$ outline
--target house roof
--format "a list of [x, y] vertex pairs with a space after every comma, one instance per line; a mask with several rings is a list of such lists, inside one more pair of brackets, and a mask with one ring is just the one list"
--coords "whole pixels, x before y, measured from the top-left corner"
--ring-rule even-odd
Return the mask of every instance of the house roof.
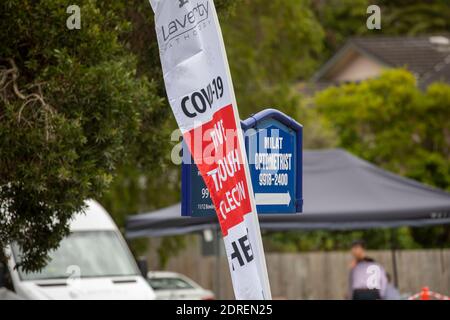
[[412, 72], [419, 78], [419, 82], [425, 81], [428, 83], [439, 80], [450, 82], [450, 37], [446, 36], [387, 37], [380, 37], [352, 37], [347, 42], [313, 77], [314, 82], [320, 82], [327, 81], [327, 77], [332, 70], [347, 56], [352, 52], [356, 52], [374, 60], [381, 65], [389, 67], [404, 67], [408, 69]]

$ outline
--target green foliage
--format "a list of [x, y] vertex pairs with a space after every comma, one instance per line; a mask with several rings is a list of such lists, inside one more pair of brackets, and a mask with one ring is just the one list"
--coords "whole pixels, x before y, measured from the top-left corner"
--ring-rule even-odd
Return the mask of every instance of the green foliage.
[[[165, 88], [163, 80], [158, 46], [154, 29], [153, 13], [148, 1], [132, 0], [121, 4], [127, 8], [123, 10], [130, 26], [128, 31], [121, 37], [137, 58], [137, 74], [153, 79], [157, 93], [162, 99], [163, 106], [158, 110], [160, 119], [166, 119], [154, 127], [159, 133], [153, 136], [156, 141], [149, 141], [148, 146], [153, 146], [153, 150], [150, 150], [148, 156], [154, 156], [158, 161], [158, 167], [148, 167], [144, 168], [137, 166], [132, 162], [128, 165], [119, 166], [116, 171], [117, 176], [101, 199], [102, 203], [111, 214], [119, 227], [123, 227], [126, 219], [129, 215], [152, 210], [171, 205], [180, 200], [180, 180], [181, 171], [180, 166], [173, 164], [171, 158], [171, 150], [178, 141], [171, 142], [171, 132], [177, 128], [172, 112], [166, 97]], [[162, 240], [158, 250], [161, 265], [165, 264], [171, 255], [175, 254], [184, 247], [184, 237], [167, 237]], [[237, 4], [243, 0], [215, 0], [215, 5], [221, 19], [225, 19], [235, 12]], [[146, 241], [133, 240], [130, 244], [136, 253], [143, 254], [147, 248]], [[152, 137], [152, 131], [148, 136]]]
[[430, 86], [426, 92], [421, 92], [416, 86], [414, 76], [405, 70], [393, 70], [386, 72], [376, 79], [367, 80], [357, 84], [350, 84], [328, 89], [317, 95], [315, 101], [319, 110], [325, 114], [333, 123], [338, 133], [341, 146], [360, 156], [389, 170], [415, 179], [440, 188], [450, 190], [450, 162], [449, 141], [450, 123], [444, 119], [450, 119], [450, 85], [437, 83]]
[[363, 34], [367, 31], [366, 24], [366, 20], [368, 16], [366, 12], [368, 6], [373, 3], [373, 1], [363, 0], [317, 0], [313, 2], [313, 10], [325, 31], [325, 44], [324, 59], [328, 58], [340, 45], [346, 41], [349, 36], [353, 36]]
[[[153, 13], [148, 2], [140, 0], [120, 1], [78, 0], [82, 15], [81, 30], [70, 31], [66, 27], [68, 1], [60, 0], [3, 0], [0, 5], [0, 145], [0, 247], [16, 240], [23, 250], [23, 269], [36, 271], [46, 263], [48, 250], [56, 248], [61, 238], [68, 233], [67, 223], [75, 212], [81, 209], [85, 198], [99, 198], [122, 228], [127, 215], [169, 205], [180, 199], [180, 169], [170, 161], [170, 133], [176, 126], [166, 98], [153, 22]], [[299, 96], [292, 83], [309, 77], [324, 59], [350, 35], [368, 33], [365, 27], [367, 0], [272, 0], [216, 0], [242, 119], [266, 107], [278, 108], [305, 124], [305, 146], [309, 148], [330, 147], [339, 144], [362, 156], [391, 170], [442, 188], [449, 188], [449, 128], [442, 119], [449, 119], [449, 90], [446, 84], [434, 84], [424, 94], [415, 88], [413, 77], [405, 72], [386, 73], [381, 79], [327, 91], [316, 98], [318, 109]], [[382, 8], [382, 34], [421, 33], [449, 30], [448, 5], [445, 0], [427, 1], [380, 1]], [[336, 244], [323, 233], [309, 233], [308, 239], [303, 235], [274, 238], [274, 247], [281, 244], [299, 249], [345, 247], [348, 241], [335, 234]], [[161, 263], [184, 245], [181, 237], [164, 240], [160, 250]], [[405, 231], [404, 244], [413, 239], [425, 239], [429, 231]], [[432, 232], [441, 242], [449, 239], [446, 229], [440, 233]], [[370, 235], [380, 246], [385, 237], [382, 233]]]
[[[317, 18], [325, 31], [324, 51], [322, 57], [324, 63], [350, 36], [413, 35], [439, 33], [447, 33], [450, 29], [450, 8], [448, 0], [375, 0], [371, 1], [367, 0], [313, 0], [312, 7]], [[368, 30], [366, 27], [366, 21], [369, 15], [366, 12], [368, 5], [379, 5], [381, 9], [381, 30]]]
[[0, 119], [0, 202], [2, 214], [0, 218], [0, 248], [14, 241], [22, 248], [22, 269], [27, 270], [38, 270], [48, 261], [47, 251], [56, 248], [59, 242], [68, 232], [67, 223], [75, 212], [83, 208], [83, 200], [87, 198], [98, 198], [108, 187], [116, 173], [116, 168], [129, 163], [137, 167], [155, 169], [164, 150], [158, 127], [161, 120], [162, 99], [157, 94], [157, 85], [142, 77], [136, 78], [136, 59], [124, 47], [119, 39], [129, 30], [130, 24], [123, 18], [124, 13], [120, 7], [95, 1], [78, 1], [82, 14], [82, 29], [71, 31], [66, 28], [66, 1], [45, 0], [37, 1], [18, 1], [6, 0], [0, 6], [0, 78], [1, 82]]
[[[393, 70], [384, 72], [379, 78], [367, 80], [357, 84], [351, 84], [330, 88], [316, 95], [315, 102], [318, 110], [326, 116], [333, 125], [339, 137], [339, 145], [359, 156], [388, 170], [439, 188], [450, 190], [450, 122], [445, 120], [450, 118], [450, 85], [440, 83], [430, 85], [425, 93], [417, 89], [415, 77], [405, 70]], [[450, 227], [431, 227], [430, 228], [410, 229], [399, 237], [399, 241], [405, 248], [443, 246], [450, 246]], [[372, 241], [385, 232], [378, 229], [379, 234], [373, 234], [366, 238]]]
[[[344, 86], [346, 89], [331, 89], [315, 98], [319, 105], [330, 106], [327, 110], [320, 108], [312, 109], [318, 116], [315, 121], [309, 121], [310, 117], [299, 117], [300, 121], [305, 125], [306, 147], [328, 147], [334, 145], [336, 132], [340, 140], [339, 145], [357, 154], [390, 170], [420, 181], [449, 190], [450, 186], [449, 136], [448, 129], [449, 109], [448, 85], [438, 84], [429, 87], [426, 93], [420, 92], [415, 86], [415, 79], [406, 73], [402, 76], [391, 74], [371, 83], [379, 88], [365, 91], [367, 83]], [[324, 48], [319, 58], [324, 63], [350, 36], [415, 35], [448, 32], [449, 26], [450, 7], [447, 0], [381, 0], [377, 1], [359, 0], [313, 0], [311, 6], [325, 33]], [[322, 250], [345, 249], [353, 238], [365, 238], [371, 248], [386, 248], [386, 243], [380, 240], [384, 238], [388, 230], [369, 230], [354, 232], [331, 232], [283, 233], [271, 234], [266, 237], [267, 247], [278, 250]], [[450, 246], [450, 227], [444, 227], [402, 228], [397, 232], [399, 246], [403, 248]], [[382, 30], [370, 30], [366, 29], [367, 7], [371, 4], [381, 5]], [[326, 131], [325, 139], [319, 134], [320, 140], [310, 137], [317, 132], [322, 135]], [[312, 110], [303, 103], [298, 112]], [[317, 123], [321, 124], [317, 129], [311, 130]]]
[[390, 249], [394, 245], [398, 248], [406, 248], [411, 249], [420, 247], [420, 245], [413, 240], [413, 229], [403, 227], [396, 229], [375, 229], [352, 231], [324, 231], [320, 230], [316, 231], [298, 232], [279, 232], [268, 235], [264, 237], [265, 250], [270, 251], [288, 252], [307, 251], [332, 251], [349, 250], [352, 242], [356, 239], [362, 239], [366, 242], [368, 249]]
[[289, 114], [293, 114], [293, 110], [287, 107], [292, 105], [289, 94], [286, 98], [286, 93], [293, 82], [300, 78], [309, 76], [317, 65], [316, 60], [322, 45], [323, 31], [310, 8], [310, 1], [302, 0], [275, 0], [271, 1], [255, 0], [241, 0], [234, 8], [233, 13], [221, 21], [223, 33], [241, 117], [245, 118], [256, 111], [269, 106], [279, 108]]
[[299, 101], [297, 105], [297, 109], [295, 113], [290, 115], [303, 125], [303, 145], [304, 149], [313, 149], [332, 148], [337, 146], [338, 142], [337, 135], [330, 121], [323, 115], [310, 103], [310, 99], [302, 99], [298, 98]]
[[450, 29], [450, 6], [448, 0], [379, 0], [378, 2], [382, 9], [384, 32], [388, 34], [404, 34], [413, 35], [437, 32], [448, 32]]
[[159, 264], [160, 268], [164, 268], [167, 264], [170, 258], [171, 257], [177, 255], [182, 249], [186, 248], [186, 240], [184, 236], [174, 236], [172, 237], [167, 237], [163, 238], [160, 245], [157, 250], [159, 259]]

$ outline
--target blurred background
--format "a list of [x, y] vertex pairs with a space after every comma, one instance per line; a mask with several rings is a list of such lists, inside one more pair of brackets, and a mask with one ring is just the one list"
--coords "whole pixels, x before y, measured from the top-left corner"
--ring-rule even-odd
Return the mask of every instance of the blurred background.
[[[27, 238], [16, 228], [3, 227], [0, 244], [16, 239], [30, 255], [29, 270], [39, 268], [46, 260], [46, 250], [54, 248], [68, 231], [65, 225], [71, 214], [82, 206], [82, 199], [95, 198], [106, 208], [121, 229], [128, 216], [169, 206], [180, 201], [181, 167], [171, 162], [171, 151], [179, 142], [170, 138], [177, 127], [166, 98], [154, 28], [153, 14], [147, 0], [113, 1], [77, 0], [83, 16], [81, 29], [73, 32], [64, 28], [68, 2], [55, 0], [25, 1], [4, 0], [0, 6], [0, 53], [2, 74], [17, 72], [16, 82], [1, 81], [2, 101], [0, 105], [0, 186], [17, 180], [24, 183], [0, 189], [0, 196], [22, 198], [28, 211], [43, 213], [46, 218], [32, 218]], [[384, 169], [450, 192], [450, 3], [445, 0], [216, 0], [241, 119], [268, 107], [277, 108], [304, 125], [304, 149], [341, 148]], [[295, 299], [345, 298], [349, 257], [347, 250], [354, 239], [364, 239], [373, 256], [392, 272], [392, 233], [395, 237], [399, 292], [414, 294], [426, 283], [444, 294], [450, 294], [450, 226], [433, 227], [334, 231], [269, 232], [263, 235], [274, 297]], [[173, 270], [187, 275], [223, 298], [232, 298], [225, 256], [220, 258], [222, 279], [214, 278], [216, 258], [204, 250], [204, 240], [201, 234], [195, 235], [133, 240], [130, 244], [136, 256], [146, 256], [151, 270]], [[381, 29], [370, 30], [367, 26], [369, 4], [381, 7]], [[32, 101], [24, 107], [20, 97], [14, 95], [14, 83], [22, 91], [40, 94], [46, 101]], [[58, 224], [45, 228], [52, 215], [44, 213], [58, 210]], [[29, 240], [51, 231], [53, 235], [36, 242]], [[48, 206], [41, 206], [43, 196]]]

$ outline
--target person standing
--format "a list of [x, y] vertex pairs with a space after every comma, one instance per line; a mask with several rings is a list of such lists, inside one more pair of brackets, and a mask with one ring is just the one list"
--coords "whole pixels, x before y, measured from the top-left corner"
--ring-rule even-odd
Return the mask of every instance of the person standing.
[[348, 298], [355, 300], [371, 300], [384, 299], [386, 294], [387, 282], [388, 282], [384, 268], [373, 259], [367, 256], [365, 242], [362, 240], [357, 240], [352, 243], [351, 252], [353, 259], [349, 276], [349, 287]]
[[391, 277], [389, 273], [386, 273], [387, 281], [388, 282], [387, 285], [385, 294], [384, 299], [387, 300], [400, 300], [401, 298], [401, 296], [398, 289], [396, 288], [395, 284], [391, 281]]

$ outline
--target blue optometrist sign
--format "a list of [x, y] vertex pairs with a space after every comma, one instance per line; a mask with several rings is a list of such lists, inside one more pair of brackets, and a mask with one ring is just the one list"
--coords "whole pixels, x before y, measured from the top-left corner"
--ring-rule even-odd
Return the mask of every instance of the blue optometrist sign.
[[[290, 214], [302, 212], [302, 126], [294, 120], [277, 110], [271, 109], [266, 109], [241, 122], [241, 126], [244, 132], [245, 142], [250, 171], [258, 214]], [[197, 217], [215, 215], [214, 207], [204, 182], [185, 145], [183, 145], [182, 184], [182, 215]]]

